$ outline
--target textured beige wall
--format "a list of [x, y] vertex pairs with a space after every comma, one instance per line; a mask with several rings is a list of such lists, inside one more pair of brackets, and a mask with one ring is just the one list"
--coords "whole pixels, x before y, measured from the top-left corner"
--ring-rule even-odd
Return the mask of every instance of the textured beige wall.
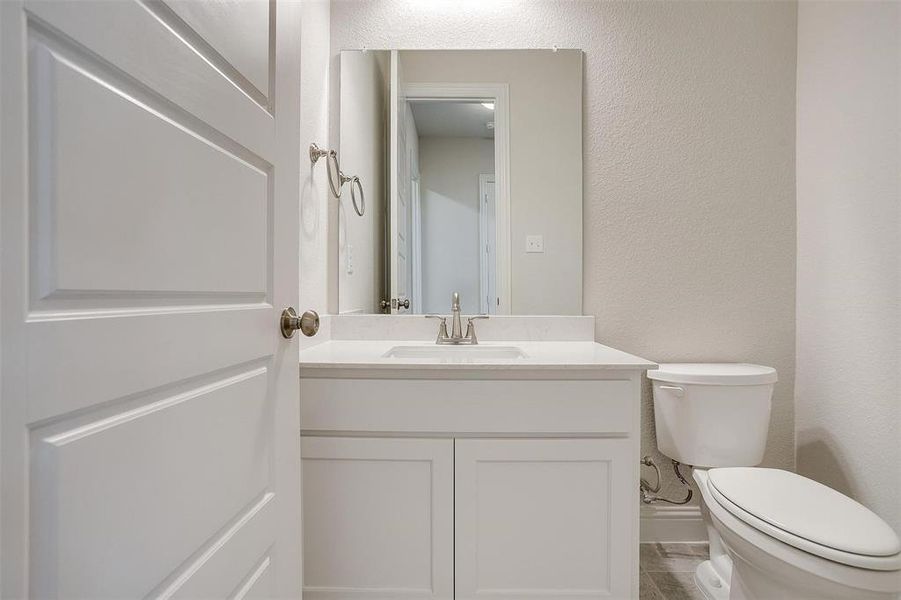
[[[313, 309], [323, 314], [337, 310], [337, 294], [334, 294], [333, 305], [329, 305], [329, 289], [337, 286], [337, 242], [329, 243], [329, 222], [337, 222], [337, 211], [330, 213], [330, 199], [324, 161], [320, 160], [315, 166], [311, 165], [304, 152], [311, 141], [325, 148], [328, 144], [329, 78], [329, 25], [330, 9], [327, 0], [303, 2], [301, 9], [301, 142], [304, 146], [301, 150], [300, 245], [300, 271], [299, 310]], [[303, 345], [315, 343], [313, 337], [301, 341]], [[329, 252], [329, 248], [335, 248], [335, 252]]]
[[[794, 171], [796, 32], [797, 6], [791, 2], [634, 2], [470, 0], [423, 2], [408, 0], [332, 1], [331, 55], [334, 60], [341, 48], [581, 48], [584, 52], [583, 311], [596, 316], [598, 341], [659, 361], [751, 361], [773, 366], [779, 370], [766, 465], [793, 467], [793, 400], [795, 313], [795, 204]], [[654, 447], [651, 414], [646, 393], [644, 445]]]
[[799, 9], [798, 72], [798, 312], [797, 459], [799, 472], [849, 494], [873, 509], [901, 532], [901, 303], [901, 183], [899, 179], [901, 147], [901, 4], [894, 2], [804, 2]]

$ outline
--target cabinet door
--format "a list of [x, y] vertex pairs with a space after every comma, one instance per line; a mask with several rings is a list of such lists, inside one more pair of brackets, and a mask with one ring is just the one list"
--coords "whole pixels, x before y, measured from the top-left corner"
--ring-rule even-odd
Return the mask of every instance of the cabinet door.
[[631, 440], [624, 439], [531, 439], [457, 440], [455, 455], [455, 582], [457, 599], [500, 597], [525, 599], [628, 598], [632, 595], [632, 557], [633, 511], [638, 506], [630, 475]]
[[304, 551], [304, 600], [334, 599], [453, 599], [453, 440], [304, 437], [302, 441], [303, 485], [303, 535]]

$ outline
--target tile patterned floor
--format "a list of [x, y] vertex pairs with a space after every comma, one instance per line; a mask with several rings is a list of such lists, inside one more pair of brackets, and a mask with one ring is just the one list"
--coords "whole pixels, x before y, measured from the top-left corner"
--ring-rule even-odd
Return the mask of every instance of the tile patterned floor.
[[697, 588], [694, 582], [694, 571], [698, 564], [709, 557], [707, 544], [653, 543], [641, 543], [640, 548], [640, 600], [704, 600], [704, 596]]

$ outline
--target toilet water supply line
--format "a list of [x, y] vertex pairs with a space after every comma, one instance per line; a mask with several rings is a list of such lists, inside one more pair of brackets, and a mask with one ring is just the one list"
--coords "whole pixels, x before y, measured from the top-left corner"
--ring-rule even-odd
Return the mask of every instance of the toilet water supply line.
[[681, 473], [679, 468], [680, 464], [677, 460], [672, 460], [673, 469], [678, 479], [687, 489], [687, 494], [685, 498], [681, 500], [674, 500], [655, 495], [660, 491], [661, 485], [661, 476], [659, 468], [650, 456], [644, 456], [641, 460], [641, 464], [652, 467], [656, 475], [656, 483], [652, 485], [650, 482], [643, 477], [640, 478], [640, 487], [641, 501], [646, 504], [650, 504], [654, 502], [664, 502], [676, 505], [683, 505], [688, 503], [692, 499], [693, 493], [688, 482]]

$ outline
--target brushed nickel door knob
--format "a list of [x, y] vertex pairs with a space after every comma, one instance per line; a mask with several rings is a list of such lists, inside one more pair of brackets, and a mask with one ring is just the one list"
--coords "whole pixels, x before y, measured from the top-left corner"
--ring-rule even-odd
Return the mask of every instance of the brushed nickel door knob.
[[293, 338], [295, 331], [299, 329], [305, 336], [310, 337], [314, 335], [318, 332], [320, 324], [320, 319], [318, 313], [312, 310], [305, 311], [299, 318], [294, 307], [287, 307], [282, 311], [280, 322], [280, 327], [282, 335], [287, 339]]

